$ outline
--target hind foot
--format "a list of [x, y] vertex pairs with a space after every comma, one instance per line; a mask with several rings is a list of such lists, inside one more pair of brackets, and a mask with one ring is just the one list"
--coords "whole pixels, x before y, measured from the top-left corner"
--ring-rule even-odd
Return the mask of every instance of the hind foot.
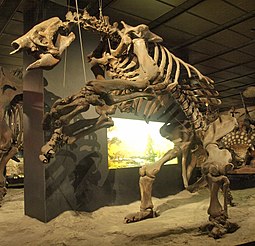
[[146, 210], [135, 213], [128, 214], [124, 219], [124, 223], [131, 223], [140, 221], [145, 219], [152, 218], [159, 216], [156, 212], [150, 209], [151, 210]]
[[204, 225], [199, 228], [202, 232], [206, 232], [209, 236], [215, 238], [213, 239], [218, 239], [222, 237], [224, 235], [228, 233], [232, 233], [241, 227], [238, 224], [234, 223], [231, 222], [224, 218], [223, 220], [222, 217], [219, 217], [209, 221], [208, 223]]

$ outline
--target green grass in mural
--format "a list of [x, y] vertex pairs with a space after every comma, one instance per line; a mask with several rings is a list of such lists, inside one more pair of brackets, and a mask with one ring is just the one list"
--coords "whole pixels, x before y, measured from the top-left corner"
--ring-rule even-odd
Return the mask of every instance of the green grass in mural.
[[[151, 122], [148, 124], [141, 120], [134, 120], [126, 119], [114, 118], [114, 126], [107, 130], [108, 146], [108, 165], [109, 169], [125, 168], [134, 167], [139, 167], [146, 164], [152, 164], [163, 156], [166, 152], [174, 147], [174, 144], [170, 141], [164, 138], [160, 135], [159, 130], [163, 123], [159, 122]], [[177, 160], [176, 158], [166, 163], [167, 164], [177, 164]]]

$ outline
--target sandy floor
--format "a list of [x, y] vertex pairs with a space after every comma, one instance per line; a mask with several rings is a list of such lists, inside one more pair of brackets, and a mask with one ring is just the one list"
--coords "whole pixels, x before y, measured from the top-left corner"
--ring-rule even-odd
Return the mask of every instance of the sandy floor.
[[255, 241], [255, 188], [249, 189], [233, 191], [234, 200], [239, 205], [229, 208], [230, 220], [237, 223], [242, 227], [234, 233], [226, 235], [223, 238], [216, 240], [200, 233], [198, 227], [207, 221], [208, 193], [206, 189], [194, 194], [183, 191], [176, 195], [161, 199], [154, 199], [155, 204], [161, 212], [161, 216], [151, 219], [132, 224], [124, 224], [123, 219], [126, 214], [137, 211], [139, 207], [139, 202], [123, 206], [105, 207], [98, 210], [92, 213], [77, 213], [68, 211], [46, 224], [42, 223], [23, 214], [23, 189], [9, 189], [3, 205], [0, 209], [0, 230], [1, 246], [20, 245], [18, 246], [28, 245], [39, 246], [60, 245], [98, 246], [119, 245], [206, 245], [238, 245], [244, 243]]

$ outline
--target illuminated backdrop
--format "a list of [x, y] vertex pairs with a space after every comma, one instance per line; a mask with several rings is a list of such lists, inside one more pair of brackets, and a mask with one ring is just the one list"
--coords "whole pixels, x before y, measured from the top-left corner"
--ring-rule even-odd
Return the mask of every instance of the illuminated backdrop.
[[[166, 152], [174, 147], [174, 144], [170, 141], [166, 139], [161, 136], [159, 131], [164, 123], [160, 122], [153, 122], [147, 123], [141, 120], [114, 118], [114, 126], [107, 129], [108, 149], [108, 165], [110, 169], [133, 167], [137, 167], [141, 166], [145, 164], [151, 164], [162, 157]], [[177, 164], [177, 159], [173, 159], [165, 164]]]

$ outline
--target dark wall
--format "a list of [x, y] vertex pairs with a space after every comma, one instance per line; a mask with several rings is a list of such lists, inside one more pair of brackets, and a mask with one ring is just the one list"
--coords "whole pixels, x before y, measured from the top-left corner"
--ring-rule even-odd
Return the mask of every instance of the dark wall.
[[[44, 221], [48, 221], [67, 210], [93, 211], [103, 206], [109, 205], [126, 204], [140, 199], [139, 188], [139, 179], [138, 168], [109, 170], [107, 160], [107, 134], [106, 129], [102, 129], [79, 140], [72, 146], [65, 146], [57, 155], [55, 159], [45, 166], [45, 177], [44, 183], [45, 191], [45, 218], [32, 216]], [[78, 92], [84, 85], [84, 81], [94, 79], [88, 63], [86, 61], [86, 78], [84, 78], [79, 39], [76, 29], [76, 41], [68, 49], [67, 54], [66, 65], [63, 58], [60, 64], [51, 71], [44, 71], [43, 75], [47, 82], [44, 91], [44, 103], [50, 107], [55, 100], [60, 97], [66, 97]], [[162, 197], [176, 193], [183, 189], [181, 174], [181, 169], [179, 165], [169, 165], [162, 168], [155, 181], [153, 191], [153, 196]], [[85, 53], [85, 58], [96, 47], [100, 37], [95, 34], [84, 32], [82, 36]], [[93, 107], [79, 117], [92, 118], [97, 116]], [[57, 11], [52, 7], [46, 9], [45, 16], [49, 16], [58, 15]], [[60, 8], [59, 16], [63, 16], [64, 10]], [[66, 82], [62, 81], [66, 76]], [[30, 150], [26, 150], [28, 156]]]
[[[24, 173], [25, 171], [24, 188], [25, 214], [39, 219], [45, 222], [45, 168], [39, 160], [38, 155], [44, 139], [42, 128], [42, 120], [44, 111], [43, 96], [43, 86], [42, 79], [43, 74], [41, 70], [32, 71], [28, 72], [24, 70], [23, 83], [23, 90], [24, 134]], [[37, 10], [36, 4], [26, 5], [28, 6], [24, 10], [24, 30], [27, 31], [40, 19], [40, 15]], [[24, 69], [35, 60], [24, 53]]]

